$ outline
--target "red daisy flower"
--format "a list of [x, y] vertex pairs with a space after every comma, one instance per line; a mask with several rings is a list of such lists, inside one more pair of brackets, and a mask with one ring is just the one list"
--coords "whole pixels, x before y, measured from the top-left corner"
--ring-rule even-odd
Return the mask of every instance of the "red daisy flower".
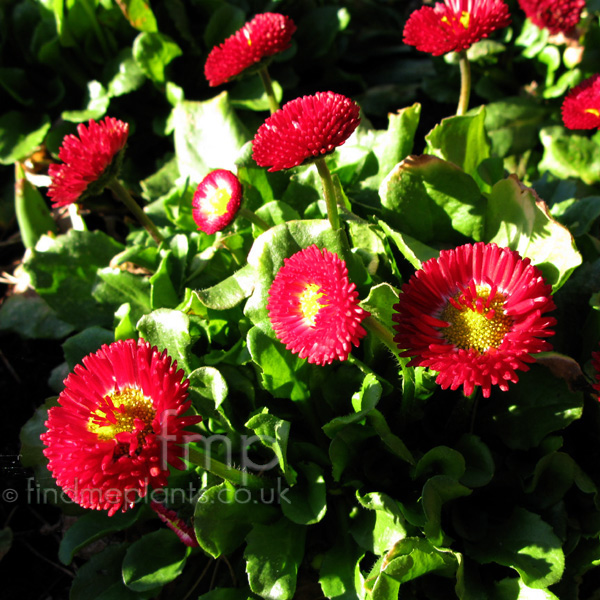
[[360, 122], [359, 109], [357, 104], [343, 95], [328, 91], [294, 99], [270, 116], [259, 128], [253, 140], [253, 157], [259, 166], [272, 166], [267, 170], [274, 171], [291, 168], [301, 164], [308, 159], [316, 158], [332, 152], [335, 148], [343, 144], [354, 131]]
[[569, 91], [562, 104], [562, 116], [565, 126], [570, 129], [587, 129], [600, 128], [600, 74], [596, 74], [581, 83]]
[[166, 486], [169, 473], [168, 464], [180, 469], [186, 467], [181, 459], [184, 449], [179, 445], [198, 437], [183, 430], [201, 420], [199, 416], [181, 416], [190, 406], [187, 396], [188, 381], [166, 353], [161, 353], [145, 341], [125, 340], [102, 346], [97, 352], [86, 356], [65, 381], [65, 387], [58, 399], [59, 405], [50, 409], [46, 423], [47, 431], [40, 437], [46, 446], [44, 453], [49, 460], [48, 467], [58, 484], [71, 499], [85, 508], [108, 510], [109, 515], [133, 506], [139, 497], [144, 497], [149, 486], [157, 489]]
[[517, 382], [516, 369], [528, 370], [526, 363], [535, 362], [531, 355], [552, 348], [544, 338], [554, 334], [549, 328], [556, 319], [542, 315], [555, 308], [551, 295], [551, 286], [546, 284], [539, 269], [514, 251], [481, 242], [473, 245], [469, 244], [450, 250], [442, 250], [438, 258], [428, 260], [403, 287], [393, 317], [397, 334], [394, 340], [405, 356], [414, 356], [408, 365], [428, 367], [439, 372], [437, 382], [444, 389], [449, 387], [454, 390], [463, 385], [465, 395], [471, 395], [475, 386], [481, 386], [484, 397], [489, 397], [492, 384], [504, 391], [508, 390], [508, 382]]
[[549, 30], [551, 34], [566, 33], [570, 32], [580, 21], [582, 12], [585, 7], [585, 0], [518, 0], [520, 6], [530, 20], [539, 28], [545, 28]]
[[53, 207], [68, 205], [89, 196], [100, 194], [111, 178], [117, 175], [121, 165], [123, 155], [122, 151], [127, 142], [129, 125], [115, 118], [107, 117], [100, 123], [90, 120], [87, 128], [84, 123], [77, 126], [78, 137], [72, 134], [66, 135], [59, 151], [59, 157], [63, 164], [51, 164], [48, 171], [51, 181], [47, 194], [53, 200]]
[[356, 286], [349, 281], [346, 263], [335, 254], [313, 245], [284, 260], [284, 265], [277, 274], [270, 288], [267, 307], [271, 323], [278, 339], [292, 352], [299, 354], [300, 358], [308, 358], [308, 362], [320, 365], [331, 364], [334, 359], [347, 360], [353, 345], [358, 347], [360, 339], [367, 334], [361, 324], [362, 320], [370, 314], [358, 305]]
[[188, 547], [196, 547], [199, 545], [193, 528], [187, 524], [184, 520], [179, 517], [176, 511], [169, 509], [161, 503], [155, 501], [151, 501], [150, 506], [156, 513], [160, 519], [162, 521], [173, 531], [174, 531], [181, 541]]
[[211, 87], [220, 85], [236, 77], [250, 67], [255, 66], [264, 67], [263, 59], [288, 49], [291, 44], [291, 38], [296, 29], [293, 20], [286, 16], [275, 13], [264, 13], [257, 15], [240, 29], [221, 44], [212, 49], [205, 64], [205, 76]]
[[412, 13], [405, 26], [403, 34], [405, 43], [416, 47], [419, 51], [428, 52], [435, 56], [439, 56], [454, 51], [460, 51], [468, 49], [472, 44], [486, 37], [495, 30], [505, 27], [510, 23], [510, 16], [507, 5], [502, 0], [444, 0], [443, 4], [438, 2], [432, 7], [425, 6]]
[[232, 172], [222, 169], [217, 169], [208, 174], [198, 186], [192, 201], [192, 214], [198, 229], [208, 234], [212, 234], [225, 228], [234, 218], [240, 206], [242, 198], [242, 186], [238, 178]]

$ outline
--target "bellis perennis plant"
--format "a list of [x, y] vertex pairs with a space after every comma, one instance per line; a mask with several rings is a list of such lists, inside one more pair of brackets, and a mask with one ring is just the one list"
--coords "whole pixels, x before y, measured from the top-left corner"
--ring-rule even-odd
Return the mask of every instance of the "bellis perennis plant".
[[[600, 561], [600, 77], [596, 71], [600, 5], [596, 1], [422, 0], [387, 2], [260, 2], [176, 1], [66, 3], [13, 0], [3, 7], [0, 84], [0, 163], [9, 165], [0, 212], [1, 283], [8, 293], [0, 299], [0, 366], [5, 403], [3, 443], [11, 457], [1, 492], [0, 556], [15, 577], [4, 580], [3, 594], [27, 598], [255, 600], [590, 600], [597, 597]], [[41, 588], [28, 593], [18, 575], [21, 561]], [[30, 410], [18, 440], [14, 418]]]

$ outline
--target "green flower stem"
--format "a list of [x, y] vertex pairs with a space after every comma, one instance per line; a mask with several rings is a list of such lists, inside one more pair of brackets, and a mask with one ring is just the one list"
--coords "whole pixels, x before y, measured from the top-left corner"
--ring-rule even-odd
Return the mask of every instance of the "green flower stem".
[[264, 231], [270, 230], [270, 225], [264, 220], [255, 213], [244, 207], [241, 207], [238, 212], [238, 214], [251, 222]]
[[316, 159], [315, 163], [322, 181], [324, 196], [327, 208], [327, 213], [329, 221], [333, 230], [336, 230], [340, 228], [340, 223], [337, 206], [335, 190], [331, 174], [324, 158], [321, 157]]
[[392, 332], [379, 321], [372, 316], [368, 316], [362, 321], [362, 325], [371, 333], [378, 337], [393, 353], [401, 363], [401, 360], [398, 347], [394, 341]]
[[274, 90], [273, 88], [271, 79], [266, 66], [259, 71], [259, 72], [263, 85], [267, 94], [267, 96], [271, 114], [279, 110], [279, 104], [275, 96]]
[[163, 240], [163, 239], [156, 226], [143, 210], [135, 201], [128, 192], [116, 178], [114, 178], [107, 186], [114, 194], [134, 215], [155, 241], [159, 245]]
[[248, 472], [243, 472], [237, 469], [219, 461], [206, 454], [194, 447], [188, 447], [188, 460], [193, 464], [200, 467], [221, 478], [228, 481], [234, 485], [242, 486], [251, 490], [258, 490], [273, 487], [273, 482], [270, 478], [258, 476]]
[[459, 52], [459, 62], [461, 77], [461, 90], [456, 114], [457, 116], [464, 115], [468, 108], [471, 89], [471, 72], [470, 63], [467, 57], [466, 51]]

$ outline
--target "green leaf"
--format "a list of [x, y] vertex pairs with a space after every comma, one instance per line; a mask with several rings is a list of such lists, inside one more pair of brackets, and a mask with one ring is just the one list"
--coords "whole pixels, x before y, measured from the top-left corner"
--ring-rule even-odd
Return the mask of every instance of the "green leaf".
[[24, 263], [24, 268], [31, 278], [33, 286], [38, 293], [56, 313], [58, 317], [80, 329], [93, 325], [112, 326], [114, 307], [100, 303], [92, 295], [98, 269], [107, 266], [113, 256], [124, 248], [101, 231], [79, 231], [71, 230], [66, 234], [53, 239], [44, 235]]
[[493, 156], [505, 157], [511, 155], [521, 155], [535, 146], [539, 140], [539, 130], [547, 115], [547, 108], [534, 99], [528, 96], [521, 96], [507, 98], [503, 100], [487, 104], [485, 111], [485, 127], [490, 138]]
[[590, 232], [595, 222], [600, 216], [600, 196], [588, 196], [590, 197], [568, 199], [552, 206], [552, 215], [560, 221], [564, 225], [568, 227], [573, 236], [578, 237]]
[[137, 337], [137, 331], [135, 325], [137, 320], [133, 319], [132, 316], [131, 307], [129, 303], [123, 303], [115, 313], [115, 325], [114, 336], [115, 340], [120, 340], [133, 339]]
[[250, 329], [247, 335], [247, 345], [253, 360], [261, 370], [261, 382], [265, 389], [278, 398], [288, 398], [295, 401], [304, 400], [310, 396], [307, 382], [308, 366], [306, 359], [301, 359], [290, 351], [276, 338], [269, 321], [263, 321]]
[[[267, 111], [270, 109], [268, 96], [260, 78], [257, 74], [253, 76], [244, 77], [236, 82], [230, 92], [230, 100], [233, 107], [238, 108], [243, 108], [255, 111]], [[272, 81], [273, 90], [277, 102], [281, 103], [283, 92], [281, 85], [276, 81]]]
[[339, 431], [351, 424], [362, 422], [372, 409], [373, 410], [379, 401], [382, 391], [382, 386], [373, 374], [367, 374], [362, 382], [361, 389], [353, 395], [352, 402], [355, 412], [345, 416], [336, 417], [321, 427], [326, 435], [332, 439], [334, 439]]
[[148, 0], [118, 0], [118, 4], [122, 11], [125, 17], [134, 28], [143, 32], [157, 32], [157, 23], [154, 15], [147, 1]]
[[547, 589], [533, 589], [529, 587], [519, 578], [506, 578], [496, 583], [490, 600], [560, 600], [557, 596]]
[[267, 522], [272, 519], [275, 511], [273, 507], [260, 503], [257, 498], [252, 498], [249, 491], [244, 488], [235, 488], [230, 482], [225, 482], [211, 487], [202, 493], [196, 504], [194, 515], [194, 528], [199, 545], [208, 554], [214, 558], [224, 555], [228, 555], [241, 545], [254, 524]]
[[91, 543], [106, 536], [111, 533], [124, 530], [133, 525], [140, 515], [140, 510], [128, 510], [109, 517], [106, 512], [92, 511], [85, 514], [79, 518], [71, 525], [62, 538], [59, 547], [58, 557], [63, 564], [69, 565], [77, 553]]
[[336, 600], [356, 600], [359, 598], [355, 585], [356, 572], [360, 573], [359, 561], [362, 557], [355, 545], [349, 540], [345, 534], [342, 540], [338, 539], [333, 547], [324, 554], [319, 574], [319, 580], [324, 596]]
[[[115, 57], [114, 62], [110, 63], [108, 69], [112, 68], [114, 74], [108, 83], [107, 91], [110, 97], [116, 97], [124, 95], [134, 91], [140, 88], [146, 80], [144, 73], [134, 59], [131, 48], [125, 48]], [[135, 0], [142, 2], [143, 0]]]
[[63, 344], [63, 350], [66, 362], [71, 370], [78, 364], [81, 363], [82, 359], [89, 354], [96, 352], [102, 345], [112, 343], [114, 340], [113, 332], [96, 326], [92, 326], [68, 338]]
[[145, 75], [155, 83], [161, 85], [165, 83], [165, 70], [168, 64], [174, 59], [182, 54], [181, 48], [168, 36], [159, 32], [145, 31], [137, 36], [133, 44], [133, 56], [136, 62]]
[[208, 366], [196, 368], [189, 376], [191, 381], [190, 385], [195, 388], [198, 393], [204, 397], [212, 400], [217, 408], [224, 402], [228, 394], [228, 388], [226, 380], [216, 368]]
[[382, 131], [369, 129], [363, 132], [362, 128], [357, 129], [357, 139], [361, 145], [371, 148], [375, 154], [378, 164], [378, 173], [361, 181], [360, 186], [372, 189], [377, 189], [383, 180], [390, 172], [394, 166], [406, 158], [412, 152], [416, 130], [418, 125], [421, 111], [421, 105], [416, 103], [411, 106], [401, 109], [394, 113], [388, 114], [388, 130]]
[[17, 163], [15, 173], [16, 180], [15, 185], [15, 208], [17, 220], [23, 244], [26, 248], [33, 248], [43, 234], [56, 234], [57, 229], [48, 207], [42, 196], [37, 189], [25, 178], [23, 168], [20, 164]]
[[[109, 545], [98, 553], [93, 555], [91, 559], [78, 569], [70, 591], [70, 600], [140, 600], [153, 598], [159, 592], [159, 588], [143, 593], [137, 593], [125, 586], [121, 569], [122, 563], [128, 547], [127, 542], [119, 545]], [[97, 575], [101, 573], [101, 578]]]
[[284, 202], [278, 201], [272, 201], [264, 204], [255, 211], [257, 215], [266, 221], [271, 225], [275, 225], [282, 224], [288, 221], [300, 219], [300, 216], [297, 211]]
[[568, 454], [560, 452], [552, 452], [539, 460], [535, 467], [533, 478], [526, 491], [531, 494], [535, 499], [536, 505], [543, 509], [551, 507], [562, 500], [575, 481], [578, 468], [574, 460]]
[[256, 598], [250, 591], [249, 589], [233, 588], [218, 588], [200, 596], [199, 596], [197, 600], [252, 600]]
[[430, 542], [436, 546], [449, 546], [450, 540], [444, 533], [442, 529], [442, 513], [443, 505], [448, 502], [457, 498], [467, 496], [471, 494], [472, 490], [459, 483], [455, 478], [444, 475], [435, 475], [427, 480], [423, 487], [421, 502], [426, 519], [425, 533]]
[[10, 527], [7, 526], [0, 529], [0, 561], [7, 554], [12, 546], [13, 539], [13, 535], [12, 531]]
[[532, 365], [530, 371], [519, 374], [519, 383], [504, 395], [498, 397], [492, 411], [495, 430], [507, 446], [514, 449], [527, 449], [537, 447], [546, 435], [564, 429], [572, 422], [582, 416], [583, 398], [582, 393], [569, 391], [565, 380], [549, 376], [545, 368], [537, 365]]
[[356, 495], [362, 507], [368, 510], [360, 513], [351, 523], [350, 531], [357, 544], [364, 549], [377, 555], [383, 555], [394, 547], [396, 543], [403, 539], [407, 536], [406, 522], [397, 502], [386, 494], [378, 492], [369, 493], [362, 496], [357, 490]]
[[367, 416], [368, 422], [380, 438], [393, 454], [412, 465], [415, 465], [415, 459], [404, 443], [399, 437], [392, 433], [383, 414], [374, 408]]
[[293, 600], [295, 592], [298, 570], [304, 555], [305, 528], [294, 524], [284, 518], [273, 524], [256, 524], [247, 537], [247, 544], [244, 554], [246, 561], [246, 569], [251, 590], [263, 598], [268, 598], [272, 600]]
[[221, 168], [235, 171], [235, 160], [243, 145], [251, 137], [231, 106], [227, 92], [223, 92], [217, 96], [204, 102], [182, 101], [173, 110], [174, 140], [179, 170], [182, 177], [190, 177], [191, 181], [196, 183], [212, 169]]
[[34, 115], [13, 110], [3, 114], [0, 118], [0, 164], [10, 165], [15, 162], [21, 161], [33, 153], [37, 147], [41, 144], [50, 128], [50, 118], [46, 115]]
[[388, 283], [381, 283], [371, 288], [367, 297], [360, 302], [361, 307], [370, 312], [371, 316], [381, 322], [385, 327], [390, 329], [393, 325], [392, 315], [395, 313], [393, 307], [398, 301], [399, 292]]
[[152, 308], [150, 302], [150, 284], [147, 278], [114, 268], [106, 267], [97, 271], [97, 278], [92, 291], [92, 295], [98, 302], [111, 307], [113, 311], [122, 304], [126, 302], [130, 304], [133, 317], [136, 321], [144, 315], [150, 312]]
[[188, 374], [193, 371], [190, 349], [192, 344], [192, 340], [189, 330], [190, 326], [189, 317], [178, 310], [164, 309], [158, 309], [141, 318], [137, 325], [139, 331], [143, 338], [161, 351], [166, 350], [171, 359], [177, 362], [177, 366]]
[[418, 462], [415, 468], [414, 477], [417, 478], [431, 474], [440, 474], [457, 480], [461, 478], [465, 471], [465, 461], [463, 456], [455, 450], [446, 446], [437, 446], [427, 452]]
[[290, 423], [269, 413], [268, 408], [264, 407], [262, 412], [253, 416], [244, 426], [253, 431], [260, 438], [260, 442], [274, 453], [281, 470], [289, 484], [293, 485], [296, 480], [296, 473], [289, 467], [287, 459], [287, 451], [290, 429]]
[[528, 257], [542, 272], [547, 283], [553, 285], [553, 291], [558, 290], [567, 280], [575, 268], [582, 263], [582, 258], [576, 247], [573, 237], [567, 228], [551, 217], [547, 206], [533, 190], [522, 185], [514, 175], [495, 184], [488, 200], [485, 225], [485, 240], [517, 251], [523, 257]]
[[75, 328], [70, 324], [58, 318], [56, 314], [43, 299], [36, 295], [28, 295], [16, 294], [5, 298], [0, 308], [0, 331], [11, 331], [18, 334], [23, 338], [40, 339], [60, 339], [66, 337]]
[[427, 143], [427, 153], [450, 162], [459, 167], [476, 181], [483, 191], [488, 191], [488, 187], [481, 178], [478, 172], [479, 165], [486, 159], [490, 157], [490, 144], [485, 127], [485, 107], [481, 106], [477, 109], [473, 109], [468, 115], [456, 116], [443, 119], [425, 138]]
[[172, 272], [176, 269], [175, 258], [171, 250], [167, 250], [162, 253], [162, 258], [156, 271], [149, 279], [151, 287], [150, 298], [152, 308], [175, 308], [179, 303], [179, 296], [172, 280]]
[[394, 230], [383, 221], [379, 220], [378, 223], [386, 235], [394, 244], [410, 264], [417, 270], [421, 268], [422, 264], [431, 258], [437, 258], [439, 255], [439, 251], [424, 244], [412, 237]]
[[468, 553], [482, 564], [494, 562], [517, 570], [526, 586], [536, 589], [545, 588], [559, 581], [565, 566], [565, 559], [560, 540], [553, 531], [552, 527], [538, 515], [517, 506], [510, 516], [490, 528], [484, 540], [477, 544], [468, 544]]
[[544, 147], [544, 152], [542, 160], [538, 165], [539, 172], [548, 171], [558, 178], [565, 179], [571, 177], [578, 178], [588, 185], [592, 185], [600, 181], [600, 146], [597, 140], [597, 136], [590, 138], [575, 134], [561, 126], [554, 126], [541, 129], [540, 138]]
[[372, 600], [383, 600], [389, 598], [397, 598], [400, 585], [429, 573], [450, 577], [454, 575], [458, 566], [458, 560], [456, 554], [450, 551], [437, 549], [426, 540], [418, 538], [405, 538], [397, 543], [384, 558], [375, 565], [365, 582], [365, 587], [372, 590]]
[[85, 122], [91, 119], [97, 120], [106, 114], [110, 103], [110, 96], [106, 88], [99, 81], [89, 81], [87, 87], [86, 109], [80, 110], [71, 110], [62, 112], [61, 117], [66, 121], [77, 123]]
[[433, 156], [423, 155], [418, 157], [412, 156], [399, 163], [384, 180], [379, 190], [382, 204], [385, 209], [384, 220], [392, 227], [418, 239], [422, 243], [437, 242], [458, 243], [465, 240], [465, 236], [478, 241], [482, 238], [484, 222], [485, 202], [474, 179], [452, 163]]
[[203, 305], [216, 310], [223, 310], [231, 308], [237, 305], [252, 294], [256, 275], [254, 267], [250, 264], [246, 264], [232, 275], [222, 281], [214, 286], [203, 290], [199, 290], [194, 293]]
[[175, 533], [169, 529], [162, 529], [145, 535], [130, 545], [125, 555], [122, 566], [123, 580], [126, 586], [137, 592], [144, 592], [163, 586], [177, 578], [182, 572], [188, 557], [192, 549], [181, 542]]
[[300, 525], [311, 525], [319, 522], [324, 518], [327, 511], [327, 490], [323, 470], [313, 462], [300, 462], [298, 466], [300, 476], [297, 482], [286, 495], [286, 501], [281, 503], [282, 512], [289, 520]]
[[466, 465], [466, 469], [464, 473], [460, 478], [460, 482], [470, 488], [482, 487], [488, 484], [494, 476], [495, 466], [492, 454], [488, 446], [478, 436], [469, 433], [462, 436], [457, 445], [457, 449], [464, 458]]

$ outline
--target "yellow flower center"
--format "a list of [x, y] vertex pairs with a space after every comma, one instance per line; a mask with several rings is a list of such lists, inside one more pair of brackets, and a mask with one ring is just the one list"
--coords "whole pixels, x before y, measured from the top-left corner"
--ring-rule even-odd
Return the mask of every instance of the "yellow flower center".
[[320, 309], [325, 305], [320, 303], [319, 299], [325, 295], [320, 292], [320, 286], [313, 283], [306, 286], [306, 287], [299, 297], [299, 307], [305, 322], [311, 327], [315, 326], [316, 317]]
[[467, 11], [463, 11], [459, 20], [462, 26], [466, 29], [468, 29], [470, 22], [470, 15]]
[[203, 206], [206, 213], [210, 216], [223, 216], [227, 211], [227, 206], [231, 198], [231, 194], [227, 189], [220, 187], [216, 187], [206, 194]]
[[[470, 22], [470, 15], [467, 11], [463, 11], [459, 19], [458, 20], [465, 30], [468, 29]], [[444, 24], [450, 25], [452, 24], [450, 20], [447, 16], [443, 16], [441, 20]], [[456, 17], [452, 17], [452, 22], [456, 22]]]
[[490, 300], [490, 290], [482, 286], [477, 286], [477, 297], [473, 300], [467, 300], [464, 291], [452, 298], [456, 303], [448, 303], [439, 317], [451, 325], [441, 331], [444, 338], [458, 348], [465, 349], [473, 349], [483, 354], [491, 348], [498, 348], [513, 323], [513, 319], [504, 312], [505, 296], [497, 291]]
[[96, 434], [100, 440], [107, 440], [114, 439], [117, 434], [124, 432], [131, 432], [136, 429], [135, 420], [139, 419], [145, 423], [145, 427], [138, 434], [139, 443], [142, 444], [145, 436], [151, 430], [155, 412], [151, 398], [144, 396], [140, 389], [126, 388], [119, 392], [115, 392], [109, 395], [115, 409], [112, 413], [116, 422], [108, 418], [106, 413], [99, 409], [91, 416], [88, 422], [88, 430]]
[[592, 108], [587, 108], [589, 109], [585, 109], [584, 112], [593, 114], [594, 116], [598, 117], [600, 116], [600, 112], [598, 109]]

